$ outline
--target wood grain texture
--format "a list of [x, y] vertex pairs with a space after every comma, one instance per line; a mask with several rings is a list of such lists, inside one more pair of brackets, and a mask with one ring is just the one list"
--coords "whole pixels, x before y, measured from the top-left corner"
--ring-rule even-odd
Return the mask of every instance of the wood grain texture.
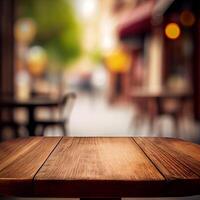
[[173, 156], [178, 158], [180, 162], [192, 171], [197, 175], [200, 176], [200, 146], [196, 144], [191, 144], [193, 143], [182, 140], [179, 140], [171, 138], [164, 138], [166, 139], [158, 138], [149, 138], [149, 141], [151, 141], [155, 143], [161, 148], [167, 151]]
[[139, 147], [135, 143], [131, 138], [64, 138], [48, 160], [37, 174], [34, 181], [35, 183], [37, 195], [47, 196], [78, 197], [84, 197], [90, 194], [90, 196], [121, 196], [130, 193], [136, 196], [141, 192], [141, 184], [143, 181], [143, 195], [152, 193], [152, 189], [149, 185], [149, 181], [152, 181], [152, 186], [164, 180], [162, 176], [150, 161], [146, 157]]
[[193, 194], [200, 194], [199, 187], [200, 189], [200, 178], [198, 174], [200, 167], [199, 156], [196, 158], [197, 155], [200, 150], [199, 146], [188, 142], [184, 142], [181, 140], [169, 138], [135, 138], [136, 143], [140, 146], [147, 156], [154, 164], [165, 178], [166, 178], [167, 182], [165, 189], [165, 193], [170, 195], [175, 194], [179, 196], [187, 195], [187, 193], [192, 195]]
[[199, 172], [200, 168], [200, 146], [186, 141], [169, 138], [106, 138], [90, 137], [86, 138], [60, 137], [56, 138], [36, 137], [34, 138], [18, 139], [0, 144], [0, 194], [17, 196], [54, 197], [68, 197], [97, 198], [108, 197], [112, 198], [121, 197], [151, 197], [195, 195], [200, 194], [200, 176]]
[[10, 164], [27, 151], [41, 139], [39, 138], [40, 137], [32, 139], [34, 138], [29, 139], [25, 138], [13, 140], [8, 141], [0, 144], [0, 171]]
[[10, 141], [0, 144], [0, 193], [23, 196], [24, 195], [32, 194], [32, 181], [36, 173], [45, 161], [49, 155], [59, 142], [61, 138], [49, 138], [35, 137], [33, 138], [27, 138]]

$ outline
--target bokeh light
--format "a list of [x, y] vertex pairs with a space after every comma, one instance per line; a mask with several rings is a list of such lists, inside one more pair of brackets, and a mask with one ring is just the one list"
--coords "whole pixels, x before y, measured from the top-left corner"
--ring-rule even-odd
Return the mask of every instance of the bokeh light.
[[20, 43], [25, 43], [27, 44], [31, 42], [34, 37], [36, 33], [36, 25], [34, 21], [32, 19], [28, 18], [22, 18], [24, 19], [20, 19], [16, 22], [15, 27], [15, 39]]
[[165, 28], [165, 35], [170, 39], [176, 39], [180, 36], [181, 32], [179, 25], [175, 23], [169, 23]]
[[180, 16], [180, 20], [183, 25], [186, 26], [190, 27], [191, 26], [195, 23], [195, 18], [192, 12], [188, 10], [184, 10], [181, 14]]
[[44, 71], [46, 66], [47, 60], [47, 56], [45, 51], [42, 47], [38, 46], [33, 46], [35, 47], [31, 47], [28, 52], [27, 57], [27, 62], [30, 73], [35, 76], [40, 76]]
[[117, 73], [120, 73], [127, 72], [129, 68], [130, 64], [130, 56], [126, 53], [119, 49], [119, 50], [114, 51], [114, 52], [107, 56], [106, 62], [108, 67], [110, 71]]
[[79, 15], [80, 15], [81, 19], [89, 19], [94, 16], [95, 12], [97, 12], [98, 4], [98, 0], [86, 0], [82, 1], [80, 0], [76, 0], [75, 3], [75, 5]]

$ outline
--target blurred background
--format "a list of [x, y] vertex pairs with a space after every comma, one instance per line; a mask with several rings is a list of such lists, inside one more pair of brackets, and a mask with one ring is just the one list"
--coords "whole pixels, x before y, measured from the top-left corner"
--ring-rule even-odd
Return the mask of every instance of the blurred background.
[[[74, 92], [77, 96], [67, 123], [69, 136], [154, 136], [177, 137], [200, 143], [200, 53], [199, 49], [200, 37], [199, 2], [194, 0], [71, 0], [11, 0], [2, 0], [1, 5], [1, 43], [0, 53], [1, 57], [0, 88], [2, 103], [1, 108], [5, 106], [5, 100], [6, 95], [18, 102], [27, 102], [34, 98], [43, 97], [54, 100], [59, 99], [68, 92]], [[26, 106], [12, 106], [11, 110], [1, 111], [1, 121], [3, 125], [4, 118], [11, 119], [17, 124], [23, 125], [28, 121]], [[44, 108], [40, 107], [35, 114], [40, 119], [48, 119], [53, 113], [57, 113], [57, 109]], [[49, 136], [63, 135], [59, 127], [45, 129], [44, 135]], [[11, 126], [6, 126], [1, 132], [3, 140], [13, 137]], [[20, 126], [18, 137], [29, 135], [26, 126]], [[35, 130], [35, 135], [40, 134]]]

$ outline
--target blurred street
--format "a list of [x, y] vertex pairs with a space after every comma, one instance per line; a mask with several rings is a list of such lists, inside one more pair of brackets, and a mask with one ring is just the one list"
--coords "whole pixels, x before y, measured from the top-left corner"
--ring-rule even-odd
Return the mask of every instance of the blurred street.
[[[110, 106], [103, 95], [99, 95], [92, 97], [86, 94], [78, 96], [72, 113], [69, 125], [69, 136], [107, 136], [105, 137], [114, 136], [118, 137], [122, 136], [154, 136], [173, 137], [175, 132], [177, 132], [174, 122], [173, 118], [169, 115], [165, 115], [157, 117], [152, 127], [150, 123], [150, 119], [147, 114], [142, 120], [139, 124], [134, 123], [137, 112], [136, 108], [131, 104], [120, 103]], [[178, 133], [179, 138], [185, 139], [197, 142], [200, 140], [198, 132], [199, 128], [199, 124], [194, 123], [193, 119], [187, 116], [183, 116], [179, 122]], [[62, 135], [62, 131], [57, 128], [52, 129], [48, 129], [44, 134], [48, 136], [53, 136]]]
[[[11, 23], [8, 32], [13, 33], [13, 45], [9, 43], [3, 45], [2, 58], [4, 57], [1, 74], [2, 85], [0, 89], [2, 100], [0, 119], [2, 126], [2, 140], [20, 136], [31, 136], [38, 135], [55, 136], [59, 135], [80, 136], [152, 136], [181, 138], [199, 143], [200, 133], [200, 99], [199, 68], [200, 64], [199, 49], [199, 5], [197, 1], [177, 0], [85, 0], [59, 0], [55, 1], [41, 0], [16, 0], [15, 9], [16, 15], [9, 21], [1, 24]], [[70, 91], [76, 96], [75, 103], [69, 105], [66, 96]], [[7, 55], [9, 51], [13, 51], [13, 55]], [[8, 60], [13, 61], [7, 65]], [[6, 103], [9, 111], [5, 107]], [[64, 112], [65, 108], [68, 112]]]

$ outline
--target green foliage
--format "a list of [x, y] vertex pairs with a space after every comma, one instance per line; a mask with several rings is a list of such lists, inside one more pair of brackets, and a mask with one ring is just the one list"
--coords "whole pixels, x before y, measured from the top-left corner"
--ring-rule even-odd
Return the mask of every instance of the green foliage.
[[17, 0], [18, 10], [18, 18], [28, 17], [33, 19], [37, 25], [37, 34], [33, 44], [42, 45], [46, 50], [50, 59], [55, 60], [63, 64], [70, 62], [81, 54], [80, 39], [81, 30], [77, 20], [76, 19], [74, 11], [70, 0]]
[[88, 56], [94, 61], [92, 62], [98, 63], [102, 61], [102, 56], [103, 58], [101, 51], [97, 48], [94, 49], [94, 50], [90, 52]]

